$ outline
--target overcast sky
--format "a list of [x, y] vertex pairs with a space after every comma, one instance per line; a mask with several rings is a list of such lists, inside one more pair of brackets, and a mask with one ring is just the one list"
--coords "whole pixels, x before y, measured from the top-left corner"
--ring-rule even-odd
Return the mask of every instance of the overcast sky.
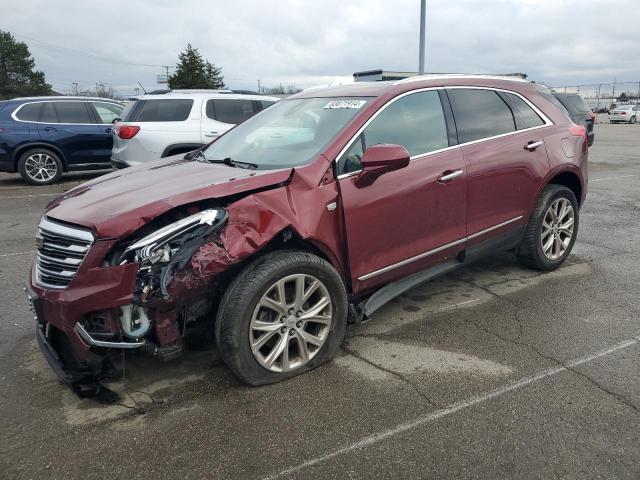
[[[58, 91], [70, 90], [72, 81], [84, 88], [103, 82], [128, 95], [140, 80], [147, 90], [158, 88], [155, 77], [164, 70], [156, 65], [175, 65], [179, 53], [189, 41], [203, 56], [222, 68], [226, 83], [230, 88], [257, 89], [258, 79], [263, 86], [294, 84], [302, 88], [319, 84], [352, 82], [352, 72], [370, 69], [417, 70], [420, 0], [235, 0], [231, 1], [171, 0], [103, 0], [8, 0], [1, 9], [0, 29], [9, 31], [28, 44], [38, 66]], [[640, 80], [640, 24], [635, 17], [638, 12], [638, 0], [427, 0], [427, 71], [489, 73], [526, 72], [531, 79], [557, 85]]]

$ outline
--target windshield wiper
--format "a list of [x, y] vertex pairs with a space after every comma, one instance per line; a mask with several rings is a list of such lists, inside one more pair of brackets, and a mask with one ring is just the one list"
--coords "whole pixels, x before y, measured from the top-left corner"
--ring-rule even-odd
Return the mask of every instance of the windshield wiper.
[[[234, 160], [229, 157], [222, 159], [206, 159], [202, 154], [203, 161], [210, 163], [221, 163], [229, 166], [234, 167], [249, 169], [256, 169], [260, 166], [253, 163]], [[195, 156], [198, 157], [198, 155]]]

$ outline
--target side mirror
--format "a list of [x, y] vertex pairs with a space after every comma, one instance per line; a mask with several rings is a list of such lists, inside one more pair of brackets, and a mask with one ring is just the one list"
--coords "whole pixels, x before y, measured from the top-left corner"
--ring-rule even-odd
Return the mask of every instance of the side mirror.
[[370, 185], [382, 174], [404, 168], [409, 165], [410, 155], [406, 148], [400, 145], [390, 144], [377, 144], [366, 149], [361, 160], [363, 168], [360, 174], [355, 178], [355, 184], [359, 189]]
[[111, 123], [115, 125], [115, 123], [119, 122], [120, 120], [121, 122], [121, 118], [117, 117], [118, 118], [114, 118]]

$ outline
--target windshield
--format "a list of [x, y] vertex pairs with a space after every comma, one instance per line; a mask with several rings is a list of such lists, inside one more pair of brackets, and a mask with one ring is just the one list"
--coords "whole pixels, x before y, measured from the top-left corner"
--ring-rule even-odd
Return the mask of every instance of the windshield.
[[271, 169], [298, 166], [310, 163], [322, 150], [364, 106], [368, 102], [368, 98], [312, 98], [283, 100], [273, 105], [234, 128], [203, 151], [200, 160], [212, 161], [230, 158], [234, 161], [254, 164], [260, 169]]
[[616, 107], [616, 110], [631, 110], [633, 107], [633, 105], [621, 105]]

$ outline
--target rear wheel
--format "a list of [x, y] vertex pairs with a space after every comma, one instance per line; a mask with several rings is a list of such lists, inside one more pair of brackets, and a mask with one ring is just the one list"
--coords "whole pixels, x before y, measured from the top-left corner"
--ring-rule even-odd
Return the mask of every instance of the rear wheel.
[[632, 124], [636, 123], [636, 116], [632, 116], [629, 121], [630, 124]]
[[345, 288], [339, 275], [328, 262], [310, 253], [299, 251], [281, 251], [259, 258], [244, 269], [233, 281], [223, 296], [216, 319], [216, 339], [222, 358], [232, 371], [243, 381], [251, 385], [259, 385], [273, 383], [292, 377], [321, 365], [335, 356], [344, 336], [347, 317], [347, 304]]
[[553, 270], [562, 264], [571, 251], [577, 235], [579, 220], [579, 213], [577, 201], [573, 192], [567, 187], [560, 185], [550, 184], [542, 192], [527, 226], [523, 239], [517, 250], [518, 259], [524, 264], [535, 269], [546, 270]]
[[57, 182], [62, 174], [62, 163], [57, 155], [50, 150], [42, 148], [36, 148], [27, 151], [21, 155], [18, 164], [18, 170], [23, 179], [27, 182], [33, 185], [49, 185]]

